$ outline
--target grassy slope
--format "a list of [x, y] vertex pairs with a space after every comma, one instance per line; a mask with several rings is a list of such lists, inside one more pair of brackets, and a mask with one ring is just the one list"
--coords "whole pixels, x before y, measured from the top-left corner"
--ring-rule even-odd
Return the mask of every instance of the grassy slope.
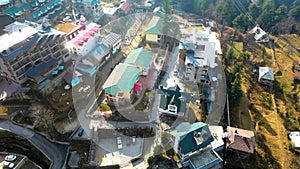
[[[231, 108], [231, 122], [233, 126], [238, 126], [238, 127], [255, 131], [256, 135], [257, 146], [255, 155], [250, 156], [243, 164], [251, 168], [297, 168], [297, 161], [300, 157], [289, 150], [289, 144], [287, 126], [289, 125], [284, 125], [287, 120], [286, 114], [290, 111], [294, 113], [289, 113], [290, 118], [294, 119], [294, 126], [299, 128], [299, 123], [296, 123], [297, 115], [299, 116], [299, 112], [295, 113], [294, 99], [289, 97], [295, 90], [292, 85], [294, 74], [292, 71], [293, 62], [299, 61], [299, 56], [297, 52], [289, 47], [290, 46], [300, 49], [299, 41], [300, 37], [296, 35], [284, 35], [280, 38], [272, 37], [275, 41], [274, 50], [272, 50], [271, 44], [259, 44], [255, 43], [250, 35], [244, 35], [240, 34], [236, 36], [236, 39], [231, 42], [229, 37], [233, 36], [233, 30], [228, 27], [223, 34], [222, 39], [226, 46], [233, 46], [236, 55], [243, 50], [249, 52], [251, 55], [250, 59], [244, 66], [242, 70], [242, 89], [244, 94], [238, 107]], [[272, 67], [275, 73], [276, 71], [281, 70], [283, 74], [275, 77], [283, 91], [282, 94], [277, 87], [272, 91], [269, 88], [261, 86], [257, 83], [257, 77], [252, 71], [255, 66], [265, 66]], [[227, 67], [227, 71], [230, 71], [231, 65]], [[289, 41], [282, 40], [286, 37]], [[245, 41], [244, 46], [241, 41]], [[252, 163], [254, 159], [256, 162]]]

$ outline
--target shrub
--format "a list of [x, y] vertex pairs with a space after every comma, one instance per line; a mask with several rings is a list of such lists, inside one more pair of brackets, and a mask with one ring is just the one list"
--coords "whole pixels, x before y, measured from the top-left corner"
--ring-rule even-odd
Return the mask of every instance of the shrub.
[[147, 161], [149, 165], [153, 162], [154, 158], [153, 156], [149, 156], [147, 160]]
[[109, 106], [107, 104], [103, 103], [101, 103], [98, 108], [99, 111], [110, 111], [111, 110]]

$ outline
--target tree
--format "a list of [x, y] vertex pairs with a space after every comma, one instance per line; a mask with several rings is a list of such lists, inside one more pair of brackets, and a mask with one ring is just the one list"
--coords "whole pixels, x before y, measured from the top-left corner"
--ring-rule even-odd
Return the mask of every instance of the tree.
[[249, 14], [252, 18], [252, 19], [256, 20], [260, 15], [262, 12], [262, 8], [256, 5], [256, 3], [252, 3], [249, 7], [248, 10]]
[[287, 6], [283, 5], [280, 6], [276, 9], [275, 14], [274, 21], [277, 22], [281, 21], [282, 19], [287, 17]]
[[234, 26], [236, 26], [241, 29], [245, 32], [248, 28], [249, 19], [246, 15], [242, 14], [241, 14], [235, 18], [232, 23], [233, 23]]

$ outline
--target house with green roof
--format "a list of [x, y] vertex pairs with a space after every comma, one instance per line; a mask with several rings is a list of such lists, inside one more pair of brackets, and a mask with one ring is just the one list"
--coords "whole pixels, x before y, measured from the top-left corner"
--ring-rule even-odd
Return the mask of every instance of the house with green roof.
[[132, 50], [129, 54], [124, 62], [124, 63], [129, 64], [131, 64], [142, 68], [142, 75], [147, 75], [152, 61], [154, 55], [151, 51], [144, 48], [137, 48], [139, 49]]
[[181, 92], [180, 93], [180, 89], [177, 85], [176, 87], [167, 89], [163, 89], [163, 88], [158, 90], [159, 98], [159, 113], [165, 115], [181, 116], [181, 117], [185, 116], [187, 111], [189, 107], [190, 99], [191, 101], [191, 96], [189, 93]]
[[214, 151], [210, 145], [214, 140], [213, 136], [212, 136], [207, 124], [201, 122], [197, 122], [192, 124], [185, 122], [177, 126], [174, 130], [170, 132], [172, 141], [174, 145], [173, 149], [180, 158], [179, 162], [185, 167], [189, 167], [192, 169], [208, 169], [213, 167], [222, 168], [222, 160], [218, 154]]
[[105, 91], [107, 100], [109, 104], [112, 104], [116, 102], [120, 103], [123, 102], [128, 101], [132, 102], [134, 95], [135, 90], [140, 90], [142, 86], [138, 87], [140, 88], [134, 89], [135, 85], [138, 81], [140, 74], [141, 70], [137, 67], [136, 66], [122, 63], [119, 63], [114, 69], [102, 87]]
[[145, 32], [146, 34], [146, 40], [147, 42], [160, 43], [163, 38], [163, 27], [164, 23], [163, 25], [162, 20], [159, 16], [153, 16], [148, 25]]

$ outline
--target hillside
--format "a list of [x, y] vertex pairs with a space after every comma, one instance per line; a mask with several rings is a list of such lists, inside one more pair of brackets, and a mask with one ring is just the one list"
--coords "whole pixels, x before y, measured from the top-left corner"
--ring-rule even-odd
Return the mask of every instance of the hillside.
[[[223, 54], [224, 52], [223, 61], [226, 66], [226, 71], [228, 79], [230, 102], [230, 116], [231, 126], [238, 126], [238, 127], [255, 131], [257, 144], [256, 153], [246, 160], [235, 165], [248, 168], [298, 168], [300, 164], [299, 155], [292, 151], [292, 146], [288, 138], [289, 131], [300, 130], [300, 119], [299, 115], [300, 103], [298, 79], [300, 74], [299, 64], [300, 58], [300, 36], [294, 34], [286, 35], [270, 36], [274, 39], [274, 43], [270, 42], [261, 44], [255, 42], [253, 35], [240, 33], [240, 32], [229, 27], [225, 27], [222, 34]], [[258, 72], [253, 71], [260, 66], [272, 67], [275, 74], [275, 81], [273, 87], [264, 86], [258, 83]]]

